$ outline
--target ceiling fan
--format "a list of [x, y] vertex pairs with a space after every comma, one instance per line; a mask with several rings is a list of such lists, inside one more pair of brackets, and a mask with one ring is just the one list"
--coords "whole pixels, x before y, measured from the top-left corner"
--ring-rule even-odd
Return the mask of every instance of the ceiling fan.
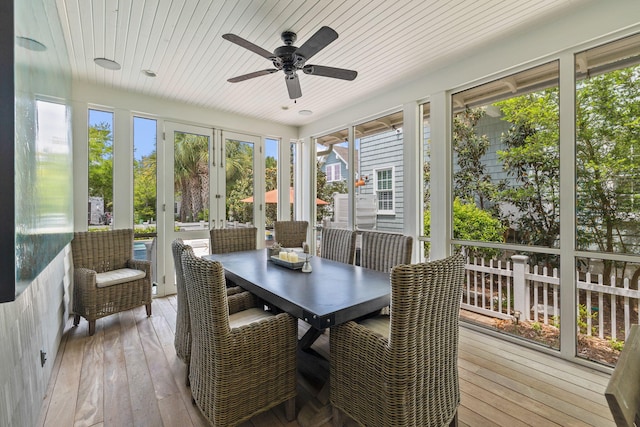
[[324, 25], [309, 39], [299, 47], [293, 46], [298, 36], [294, 32], [286, 31], [281, 34], [284, 45], [279, 47], [272, 53], [234, 34], [223, 34], [223, 38], [249, 50], [271, 61], [275, 67], [246, 74], [228, 79], [229, 82], [234, 83], [277, 72], [282, 69], [285, 74], [285, 79], [290, 99], [298, 99], [302, 94], [299, 80], [296, 72], [302, 70], [305, 74], [335, 78], [352, 81], [357, 77], [357, 71], [318, 65], [305, 64], [309, 59], [339, 37], [336, 31]]

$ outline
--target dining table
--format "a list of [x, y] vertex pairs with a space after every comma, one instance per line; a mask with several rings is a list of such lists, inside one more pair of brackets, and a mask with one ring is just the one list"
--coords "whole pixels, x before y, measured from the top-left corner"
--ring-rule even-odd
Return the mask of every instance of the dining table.
[[[390, 274], [315, 256], [308, 257], [312, 272], [303, 272], [300, 263], [294, 264], [283, 262], [278, 259], [273, 260], [267, 249], [205, 255], [204, 258], [221, 262], [225, 271], [225, 275], [237, 285], [249, 291], [265, 302], [269, 307], [274, 307], [308, 323], [310, 327], [305, 335], [300, 339], [299, 346], [307, 350], [323, 330], [376, 312], [390, 304]], [[304, 259], [308, 254], [300, 254], [300, 258]], [[290, 264], [297, 268], [289, 268]]]
[[[309, 324], [309, 328], [299, 340], [298, 345], [303, 354], [312, 353], [311, 345], [326, 329], [349, 321], [359, 319], [378, 312], [390, 304], [390, 273], [368, 269], [315, 256], [309, 257], [311, 272], [304, 272], [300, 262], [296, 263], [283, 262], [276, 254], [273, 259], [269, 249], [255, 250], [206, 255], [202, 258], [218, 261], [222, 264], [226, 277], [237, 285], [256, 295], [272, 310], [285, 312]], [[298, 424], [303, 427], [315, 427], [324, 425], [333, 417], [329, 400], [329, 381], [326, 381], [316, 396], [302, 407], [297, 417]], [[309, 254], [299, 254], [300, 259], [305, 259]], [[317, 362], [326, 365], [328, 361], [321, 361], [316, 358]]]

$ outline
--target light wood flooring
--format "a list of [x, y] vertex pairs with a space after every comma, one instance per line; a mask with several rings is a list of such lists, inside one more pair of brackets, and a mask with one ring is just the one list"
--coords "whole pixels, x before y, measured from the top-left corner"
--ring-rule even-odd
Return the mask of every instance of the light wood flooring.
[[[143, 307], [98, 320], [94, 337], [87, 337], [87, 322], [83, 319], [76, 329], [69, 320], [55, 363], [46, 398], [42, 405], [38, 426], [115, 426], [175, 426], [184, 427], [209, 425], [191, 402], [189, 390], [184, 384], [185, 366], [176, 356], [173, 342], [176, 316], [176, 296], [154, 299], [152, 316], [147, 318]], [[459, 419], [461, 426], [481, 427], [486, 426], [615, 426], [603, 395], [609, 375], [476, 332], [463, 327], [461, 331], [459, 368], [460, 372], [461, 400]], [[328, 364], [301, 352], [299, 361], [297, 412], [302, 422], [309, 409], [321, 408], [323, 404], [315, 398], [328, 374]], [[287, 423], [281, 406], [253, 418], [240, 427], [293, 427], [301, 425], [296, 421]], [[328, 356], [328, 338], [325, 333], [312, 347], [320, 354]], [[299, 329], [301, 334], [306, 330], [302, 321]], [[319, 425], [325, 427], [332, 425], [329, 421]], [[320, 394], [319, 400], [324, 401], [327, 397]]]

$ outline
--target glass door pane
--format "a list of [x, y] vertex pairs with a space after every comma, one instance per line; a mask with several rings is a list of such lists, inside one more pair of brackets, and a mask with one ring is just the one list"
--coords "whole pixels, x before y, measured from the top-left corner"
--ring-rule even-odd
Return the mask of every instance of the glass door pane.
[[165, 219], [164, 233], [164, 287], [159, 283], [158, 295], [175, 293], [175, 280], [171, 244], [176, 238], [181, 238], [186, 244], [190, 245], [198, 256], [209, 254], [210, 186], [210, 164], [213, 136], [213, 129], [204, 128], [173, 123], [166, 123], [165, 132], [165, 163], [167, 167], [165, 172], [163, 214]]
[[[265, 201], [264, 188], [264, 162], [259, 162], [257, 153], [262, 153], [260, 138], [254, 136], [238, 134], [224, 131], [222, 136], [223, 144], [221, 148], [222, 152], [220, 158], [224, 159], [217, 173], [224, 173], [217, 181], [217, 189], [215, 197], [217, 201], [217, 222], [212, 222], [216, 228], [231, 228], [256, 226], [259, 230], [259, 236], [265, 235], [265, 203], [277, 203], [277, 190], [269, 194], [269, 198]], [[260, 197], [256, 197], [256, 188], [262, 189]], [[262, 245], [263, 239], [259, 239], [259, 245]]]
[[[266, 138], [265, 143], [265, 152], [266, 156], [265, 161], [265, 202], [269, 196], [271, 203], [265, 203], [265, 246], [270, 247], [274, 242], [274, 235], [273, 231], [274, 223], [277, 219], [278, 207], [278, 202], [277, 198], [272, 196], [278, 194], [278, 183], [279, 157], [278, 152], [280, 140]], [[283, 187], [286, 188], [286, 183]]]
[[228, 138], [225, 141], [226, 154], [225, 156], [227, 177], [225, 191], [228, 201], [225, 206], [225, 217], [229, 228], [239, 224], [254, 225], [254, 219], [254, 145], [250, 143]]
[[134, 245], [134, 258], [152, 261], [152, 281], [154, 285], [154, 292], [157, 292], [157, 176], [157, 154], [156, 147], [157, 124], [156, 120], [139, 117], [133, 117], [133, 141], [134, 149], [133, 172], [133, 211], [135, 240]]

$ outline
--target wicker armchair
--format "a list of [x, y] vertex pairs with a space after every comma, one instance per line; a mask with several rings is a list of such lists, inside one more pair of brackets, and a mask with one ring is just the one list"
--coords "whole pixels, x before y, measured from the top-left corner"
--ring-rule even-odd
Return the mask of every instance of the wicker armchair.
[[297, 321], [286, 313], [274, 315], [259, 308], [253, 308], [229, 315], [223, 267], [220, 263], [199, 258], [185, 250], [182, 256], [182, 262], [185, 275], [191, 320], [192, 341], [190, 375], [192, 397], [206, 418], [217, 427], [234, 426], [285, 401], [286, 418], [290, 421], [295, 417]]
[[129, 310], [142, 305], [146, 306], [147, 316], [151, 315], [152, 292], [151, 273], [151, 262], [146, 260], [133, 260], [133, 229], [119, 229], [99, 232], [75, 232], [71, 243], [74, 267], [73, 301], [74, 325], [78, 326], [81, 316], [89, 322], [89, 335], [94, 335], [96, 320], [111, 314]]
[[[193, 250], [190, 246], [183, 243], [182, 239], [176, 239], [171, 244], [176, 278], [177, 296], [177, 306], [176, 325], [174, 343], [177, 356], [187, 365], [186, 374], [186, 385], [190, 386], [189, 375], [189, 371], [191, 355], [191, 346], [192, 342], [191, 333], [191, 323], [186, 286], [181, 258], [184, 252], [188, 252], [193, 255]], [[227, 290], [229, 309], [230, 313], [235, 313], [239, 311], [257, 306], [257, 301], [255, 297], [248, 292], [241, 292], [241, 288], [237, 287], [231, 288], [230, 286]]]
[[275, 239], [282, 247], [302, 247], [303, 243], [307, 241], [307, 237], [308, 221], [275, 221], [274, 225]]
[[349, 264], [353, 264], [355, 255], [356, 232], [351, 230], [335, 228], [324, 228], [322, 234], [320, 256], [327, 259]]
[[360, 266], [378, 271], [389, 272], [391, 268], [399, 264], [407, 264], [411, 263], [413, 240], [412, 236], [406, 236], [401, 234], [370, 231], [362, 231], [362, 245], [360, 257]]
[[332, 328], [330, 336], [330, 398], [334, 413], [334, 426], [341, 426], [344, 413], [363, 425], [381, 427], [400, 426], [419, 427], [457, 425], [457, 409], [460, 401], [457, 362], [458, 355], [459, 315], [460, 301], [464, 277], [463, 256], [459, 254], [443, 260], [426, 263], [396, 266], [391, 272], [391, 315], [367, 319], [358, 323], [352, 321]]

